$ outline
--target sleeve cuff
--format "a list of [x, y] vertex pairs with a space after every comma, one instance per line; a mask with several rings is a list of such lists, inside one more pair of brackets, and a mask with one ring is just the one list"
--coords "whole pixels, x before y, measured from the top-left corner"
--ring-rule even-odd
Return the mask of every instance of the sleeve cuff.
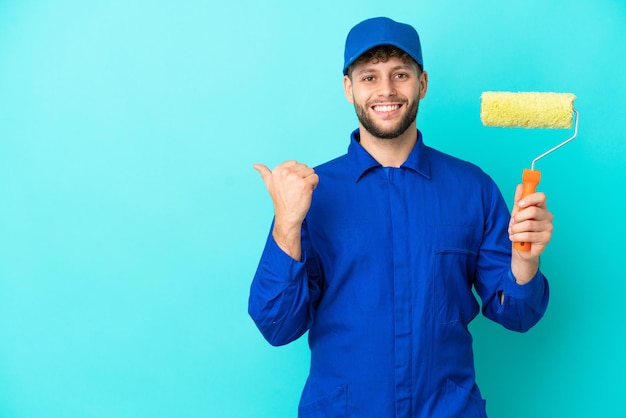
[[298, 261], [294, 259], [282, 250], [275, 241], [271, 233], [266, 244], [263, 259], [267, 267], [271, 266], [271, 269], [277, 277], [282, 277], [288, 280], [297, 280], [301, 275], [305, 267], [305, 260], [301, 261]]
[[504, 294], [519, 300], [541, 300], [545, 290], [546, 280], [544, 275], [538, 270], [534, 277], [530, 281], [525, 284], [521, 285], [517, 283], [511, 271], [509, 270], [504, 287]]

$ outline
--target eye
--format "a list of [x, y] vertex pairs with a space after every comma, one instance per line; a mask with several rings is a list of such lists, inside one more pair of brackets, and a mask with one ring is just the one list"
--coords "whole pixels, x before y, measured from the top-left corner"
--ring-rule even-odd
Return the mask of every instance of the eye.
[[405, 79], [409, 77], [410, 76], [406, 73], [398, 73], [394, 76], [397, 78], [401, 79]]
[[362, 81], [366, 82], [370, 82], [374, 81], [374, 77], [372, 76], [366, 76], [362, 78]]

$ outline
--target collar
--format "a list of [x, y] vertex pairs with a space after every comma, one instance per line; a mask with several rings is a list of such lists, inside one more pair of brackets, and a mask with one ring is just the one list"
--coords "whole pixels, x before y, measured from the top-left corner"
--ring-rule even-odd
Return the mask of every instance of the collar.
[[[348, 155], [350, 163], [350, 169], [354, 179], [357, 183], [364, 174], [373, 168], [378, 167], [383, 167], [360, 145], [360, 133], [358, 128], [352, 132], [350, 144], [348, 150]], [[409, 155], [407, 159], [401, 166], [401, 168], [410, 169], [416, 172], [426, 178], [430, 179], [430, 171], [429, 150], [431, 149], [424, 145], [421, 132], [417, 130], [418, 136], [416, 144]]]

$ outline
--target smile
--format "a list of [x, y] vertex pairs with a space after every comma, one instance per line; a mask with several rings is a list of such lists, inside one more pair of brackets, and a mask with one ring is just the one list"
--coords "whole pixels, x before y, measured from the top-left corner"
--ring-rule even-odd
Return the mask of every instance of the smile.
[[399, 109], [402, 106], [399, 104], [396, 104], [392, 105], [377, 105], [373, 106], [373, 110], [377, 112], [385, 113], [392, 112]]

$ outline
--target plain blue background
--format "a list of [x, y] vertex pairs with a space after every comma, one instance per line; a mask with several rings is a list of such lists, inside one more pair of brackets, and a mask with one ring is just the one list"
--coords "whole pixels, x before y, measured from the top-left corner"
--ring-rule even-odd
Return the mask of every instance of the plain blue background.
[[258, 161], [272, 166], [292, 157], [313, 166], [344, 153], [357, 118], [342, 93], [342, 46], [349, 28], [364, 18], [384, 15], [415, 25], [421, 36], [430, 85], [417, 121], [427, 144], [476, 163], [493, 176], [510, 202], [521, 172], [536, 155], [571, 135], [566, 131], [484, 128], [479, 121], [480, 93], [486, 90], [573, 92], [580, 115], [580, 137], [538, 164], [551, 211], [555, 214], [555, 234], [541, 264], [551, 283], [552, 297], [546, 317], [528, 334], [514, 334], [480, 317], [472, 324], [479, 382], [491, 417], [625, 417], [626, 330], [624, 257], [626, 156], [625, 133], [626, 4], [621, 0], [531, 0], [315, 1], [154, 1], [0, 0], [0, 417], [294, 417], [309, 362], [305, 338], [281, 349], [268, 346], [247, 315], [248, 288], [268, 230], [273, 211], [263, 183], [251, 166]]

